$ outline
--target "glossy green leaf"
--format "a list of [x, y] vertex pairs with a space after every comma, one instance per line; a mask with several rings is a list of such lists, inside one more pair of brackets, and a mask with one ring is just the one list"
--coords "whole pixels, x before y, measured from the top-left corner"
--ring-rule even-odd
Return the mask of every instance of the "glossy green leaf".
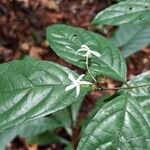
[[134, 88], [127, 91], [142, 105], [142, 106], [146, 112], [150, 115], [150, 71], [148, 71], [146, 72], [141, 74], [135, 77], [135, 78], [128, 82], [129, 86], [134, 87], [140, 86], [142, 87]]
[[75, 126], [77, 119], [80, 108], [83, 100], [80, 100], [78, 101], [72, 105], [71, 106], [71, 111], [72, 119], [74, 126]]
[[103, 96], [102, 97], [97, 99], [96, 102], [95, 106], [94, 107], [90, 113], [89, 114], [85, 121], [83, 122], [82, 127], [81, 133], [85, 132], [84, 131], [84, 130], [91, 120], [96, 114], [108, 101], [112, 99], [112, 96], [108, 94], [107, 94]]
[[73, 131], [72, 130], [72, 125], [76, 126], [75, 125], [77, 120], [77, 116], [81, 105], [83, 99], [81, 100], [80, 100], [74, 103], [70, 106], [62, 110], [56, 112], [51, 115], [52, 118], [56, 120], [61, 124], [62, 124], [65, 129], [70, 136], [72, 136]]
[[138, 25], [126, 24], [128, 25], [123, 25], [119, 27], [119, 28], [115, 34], [111, 39], [112, 42], [114, 42], [114, 44], [122, 49], [122, 54], [123, 52], [124, 57], [127, 57], [138, 51], [146, 46], [150, 43], [150, 25], [148, 24], [144, 24]]
[[32, 144], [44, 145], [49, 144], [55, 144], [53, 143], [58, 144], [68, 144], [69, 142], [65, 139], [54, 133], [50, 132], [46, 132], [29, 138], [27, 139], [27, 143]]
[[126, 23], [141, 23], [150, 21], [150, 0], [126, 0], [128, 1], [121, 2], [112, 6], [109, 7], [97, 14], [93, 21], [94, 24], [105, 24], [114, 25], [118, 25]]
[[27, 121], [44, 116], [57, 111], [64, 108], [82, 98], [89, 91], [89, 87], [85, 86], [81, 88], [80, 95], [76, 98], [75, 88], [65, 93], [65, 87], [73, 83], [68, 77], [69, 74], [74, 75], [72, 76], [78, 77], [78, 75], [70, 70], [64, 67], [54, 63], [45, 61], [33, 60], [23, 60], [21, 61], [15, 61], [8, 63], [0, 65], [0, 123], [0, 131], [10, 127], [15, 126]]
[[93, 55], [90, 61], [90, 67], [89, 65], [90, 70], [98, 75], [103, 75], [114, 78], [123, 81], [127, 80], [126, 79], [126, 67], [125, 62], [118, 49], [108, 40], [100, 35], [97, 34], [86, 30], [81, 28], [77, 28], [69, 26], [63, 25], [53, 25], [47, 28], [47, 39], [50, 45], [55, 52], [61, 57], [67, 61], [73, 64], [82, 68], [86, 68], [85, 60], [86, 58], [81, 53], [77, 53], [77, 51], [83, 44], [88, 46], [91, 50], [96, 51], [101, 54], [101, 57], [97, 57]]
[[65, 139], [61, 137], [54, 133], [48, 132], [47, 132], [40, 134], [29, 138], [27, 139], [27, 143], [32, 144], [44, 145], [47, 144], [55, 144], [53, 143], [58, 144], [68, 144], [69, 142]]
[[70, 142], [65, 148], [64, 150], [74, 150], [73, 146]]
[[64, 126], [58, 122], [58, 121], [51, 118], [44, 117], [46, 118], [41, 118], [31, 121], [30, 121], [19, 126], [9, 128], [0, 133], [0, 148], [1, 150], [4, 149], [5, 146], [18, 135], [22, 136], [23, 137], [33, 137], [33, 136], [46, 131], [48, 130], [50, 130], [48, 131], [53, 130], [59, 127], [60, 127]]
[[128, 93], [124, 93], [116, 98], [109, 102], [101, 108], [91, 120], [85, 129], [78, 146], [77, 150], [138, 150], [149, 150], [150, 148], [150, 120], [146, 113], [143, 109], [141, 105], [129, 94]]
[[72, 135], [71, 121], [70, 114], [68, 108], [69, 107], [66, 108], [62, 110], [60, 110], [52, 114], [51, 117], [56, 120], [61, 124], [63, 125], [63, 126], [66, 130], [69, 135]]

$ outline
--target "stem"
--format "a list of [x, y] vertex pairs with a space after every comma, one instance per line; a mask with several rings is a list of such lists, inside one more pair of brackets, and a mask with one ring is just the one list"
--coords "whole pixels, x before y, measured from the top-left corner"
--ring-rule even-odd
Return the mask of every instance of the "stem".
[[89, 74], [96, 84], [96, 82], [97, 82], [93, 75], [92, 74], [89, 68], [89, 57], [87, 55], [86, 60], [86, 67]]
[[150, 82], [149, 84], [146, 84], [138, 86], [132, 86], [128, 87], [130, 86], [126, 87], [119, 87], [111, 88], [107, 88], [103, 87], [105, 88], [101, 87], [97, 89], [102, 90], [115, 90], [128, 89], [132, 89], [141, 87], [150, 86]]

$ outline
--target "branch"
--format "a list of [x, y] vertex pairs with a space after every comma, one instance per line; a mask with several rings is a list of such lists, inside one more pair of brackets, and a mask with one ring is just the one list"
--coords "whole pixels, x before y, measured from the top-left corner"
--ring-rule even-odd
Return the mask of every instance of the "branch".
[[131, 89], [143, 87], [150, 86], [150, 82], [149, 84], [146, 84], [138, 86], [134, 86], [122, 87], [118, 87], [110, 88], [100, 87], [96, 89], [100, 90], [116, 90], [127, 89]]

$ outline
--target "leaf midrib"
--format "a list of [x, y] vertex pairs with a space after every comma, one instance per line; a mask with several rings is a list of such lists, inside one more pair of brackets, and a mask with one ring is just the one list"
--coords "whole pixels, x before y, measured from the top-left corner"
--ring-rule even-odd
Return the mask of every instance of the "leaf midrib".
[[122, 118], [121, 123], [119, 129], [121, 130], [118, 130], [118, 136], [116, 138], [116, 148], [117, 148], [119, 141], [120, 137], [121, 139], [123, 125], [124, 125], [125, 116], [127, 105], [129, 101], [127, 97], [128, 97], [128, 92], [126, 95], [125, 105], [124, 103], [123, 115], [124, 115]]
[[[55, 85], [57, 84], [52, 85], [54, 84], [50, 84], [48, 85], [42, 85], [31, 87], [24, 88], [20, 89], [18, 89], [7, 91], [0, 91], [0, 95], [6, 94], [4, 93], [18, 92], [25, 90], [30, 90], [38, 88], [42, 88], [40, 87], [45, 88], [54, 87], [63, 86], [67, 86], [71, 84], [61, 84]], [[3, 94], [1, 94], [1, 93], [2, 93]]]

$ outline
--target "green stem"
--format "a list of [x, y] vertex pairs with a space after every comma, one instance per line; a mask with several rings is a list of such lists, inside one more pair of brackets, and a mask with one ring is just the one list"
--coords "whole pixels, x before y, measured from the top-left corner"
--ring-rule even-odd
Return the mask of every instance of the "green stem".
[[92, 74], [89, 68], [89, 59], [87, 55], [86, 60], [86, 67], [89, 74], [96, 84], [96, 82], [97, 82], [93, 75]]

